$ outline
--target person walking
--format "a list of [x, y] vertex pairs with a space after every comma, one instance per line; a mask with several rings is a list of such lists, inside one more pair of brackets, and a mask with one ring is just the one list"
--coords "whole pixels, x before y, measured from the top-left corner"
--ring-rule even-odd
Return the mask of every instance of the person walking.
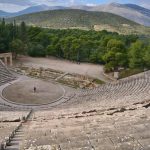
[[36, 93], [36, 89], [37, 90], [35, 86], [34, 85], [33, 91], [34, 89], [34, 93]]

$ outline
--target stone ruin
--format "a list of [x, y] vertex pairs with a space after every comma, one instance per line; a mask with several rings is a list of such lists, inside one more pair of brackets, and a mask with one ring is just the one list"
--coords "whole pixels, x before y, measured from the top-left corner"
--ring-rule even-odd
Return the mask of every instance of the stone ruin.
[[[107, 83], [92, 89], [84, 89], [76, 90], [71, 93], [66, 93], [64, 99], [60, 101], [57, 101], [52, 104], [36, 106], [11, 104], [0, 98], [0, 113], [5, 114], [7, 119], [0, 122], [0, 150], [12, 150], [16, 149], [25, 150], [115, 150], [150, 150], [150, 81], [149, 74], [150, 76], [150, 71], [147, 72], [135, 77], [129, 78], [112, 83]], [[12, 77], [15, 80], [14, 76], [4, 67], [0, 70], [0, 74], [7, 74], [8, 77]], [[12, 116], [23, 117], [23, 121], [11, 122]], [[6, 78], [4, 83], [2, 79], [6, 76], [2, 76], [0, 82], [1, 87], [5, 84], [10, 82], [10, 78]], [[19, 139], [18, 143], [15, 143], [20, 133], [22, 133], [23, 137]], [[25, 110], [26, 115], [21, 115], [19, 114]], [[3, 136], [2, 131], [5, 131]]]

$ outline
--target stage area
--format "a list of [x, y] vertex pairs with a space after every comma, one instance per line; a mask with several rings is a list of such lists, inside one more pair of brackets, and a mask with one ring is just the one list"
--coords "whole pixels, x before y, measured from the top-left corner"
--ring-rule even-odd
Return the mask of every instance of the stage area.
[[13, 62], [17, 65], [21, 65], [36, 68], [40, 68], [40, 67], [53, 69], [56, 70], [71, 73], [80, 74], [86, 76], [88, 76], [102, 80], [108, 82], [106, 81], [110, 81], [110, 80], [106, 78], [103, 74], [103, 66], [101, 65], [92, 64], [88, 63], [81, 63], [80, 65], [74, 62], [53, 57], [45, 58], [36, 58], [25, 56], [19, 56], [16, 62]]
[[[52, 83], [36, 79], [25, 79], [27, 80], [20, 81], [13, 84], [7, 87], [3, 90], [3, 97], [9, 100], [17, 103], [28, 104], [44, 104], [53, 102], [62, 97], [64, 93], [64, 90], [57, 84]], [[36, 89], [34, 92], [34, 87], [36, 87]]]

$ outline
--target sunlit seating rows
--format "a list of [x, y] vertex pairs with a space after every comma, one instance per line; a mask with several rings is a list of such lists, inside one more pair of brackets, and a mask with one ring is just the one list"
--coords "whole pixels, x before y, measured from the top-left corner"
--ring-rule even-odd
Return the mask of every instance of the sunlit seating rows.
[[150, 132], [149, 133], [150, 125], [150, 109], [141, 108], [137, 110], [117, 113], [113, 115], [102, 115], [98, 112], [93, 114], [92, 112], [88, 114], [83, 116], [80, 114], [73, 114], [62, 116], [58, 116], [58, 111], [53, 111], [53, 116], [51, 111], [47, 111], [39, 112], [35, 112], [34, 116], [29, 128], [26, 130], [24, 139], [22, 141], [20, 147], [27, 150], [30, 149], [46, 147], [50, 149], [79, 150], [83, 149], [88, 150], [110, 150], [114, 149], [119, 150], [136, 149], [136, 150], [140, 149], [149, 150]]
[[150, 125], [150, 107], [143, 107], [142, 105], [144, 101], [149, 100], [150, 96], [150, 85], [149, 83], [150, 79], [144, 76], [142, 76], [135, 78], [131, 78], [121, 81], [117, 83], [104, 85], [98, 88], [90, 90], [85, 90], [77, 92], [75, 96], [66, 103], [47, 111], [39, 111], [34, 113], [31, 126], [25, 133], [25, 139], [21, 142], [21, 147], [27, 150], [37, 148], [42, 149], [42, 148], [72, 150], [89, 150], [87, 149], [94, 150], [106, 150], [104, 149], [110, 150], [114, 149], [118, 150], [137, 149], [150, 150], [150, 143], [149, 145], [150, 138], [150, 131], [149, 133]]
[[25, 121], [28, 117], [30, 113], [29, 111], [0, 111], [0, 150], [2, 150], [6, 149], [7, 146], [9, 146], [12, 139], [15, 135], [15, 134], [22, 125], [22, 121]]
[[[100, 150], [98, 149], [105, 150], [105, 149], [110, 150], [114, 149], [119, 150], [134, 149], [138, 150], [139, 149], [148, 150], [150, 147], [149, 143], [150, 139], [150, 107], [143, 107], [143, 102], [150, 100], [150, 77], [149, 79], [150, 72], [146, 72], [148, 73], [141, 74], [137, 76], [121, 80], [114, 83], [108, 83], [99, 87], [93, 89], [85, 90], [80, 90], [74, 93], [67, 92], [62, 100], [55, 103], [59, 105], [49, 105], [39, 106], [39, 110], [42, 110], [37, 112], [38, 107], [32, 107], [37, 109], [32, 115], [30, 127], [27, 127], [24, 133], [24, 138], [21, 142], [20, 149], [23, 150], [30, 150], [35, 148], [44, 149], [44, 147], [48, 149], [81, 150]], [[24, 111], [19, 111], [19, 109], [23, 109], [24, 107], [11, 106], [4, 104], [0, 104], [0, 119], [2, 127], [4, 122], [12, 122], [12, 126], [9, 124], [6, 134], [1, 133], [3, 137], [0, 137], [1, 147], [7, 146], [9, 143], [9, 139], [14, 136], [15, 131], [20, 127], [20, 121], [27, 116], [28, 112]], [[14, 124], [16, 120], [18, 124]], [[48, 109], [46, 111], [41, 109]], [[25, 106], [26, 109], [29, 106]], [[16, 127], [14, 130], [14, 125]]]
[[0, 59], [0, 86], [9, 82], [13, 81], [15, 78], [15, 77], [6, 67], [2, 62]]
[[63, 104], [64, 106], [63, 105], [64, 108], [71, 107], [75, 108], [75, 107], [79, 109], [80, 108], [86, 109], [103, 108], [108, 108], [115, 107], [126, 106], [131, 105], [135, 103], [144, 101], [149, 99], [150, 97], [150, 78], [143, 76], [139, 76], [141, 77], [131, 78], [122, 81], [118, 81], [117, 83], [106, 84], [94, 89], [86, 90], [81, 90], [75, 94], [77, 95], [68, 101], [68, 103]]
[[20, 122], [0, 122], [0, 150], [3, 150], [5, 147], [6, 149], [6, 147], [9, 143], [9, 137], [13, 135], [11, 134], [15, 134], [12, 132], [15, 131], [18, 126], [19, 126]]
[[0, 122], [8, 122], [17, 121], [15, 122], [20, 121], [27, 116], [28, 112], [29, 111], [0, 111]]

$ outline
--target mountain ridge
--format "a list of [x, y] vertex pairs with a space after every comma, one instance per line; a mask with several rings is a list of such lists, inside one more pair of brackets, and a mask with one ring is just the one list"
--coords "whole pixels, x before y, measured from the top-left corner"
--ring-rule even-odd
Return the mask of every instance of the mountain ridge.
[[[0, 10], [0, 17], [6, 17], [7, 18], [14, 17], [27, 14], [39, 12], [49, 10], [56, 10], [63, 9], [67, 9], [67, 7], [59, 6], [49, 6], [42, 4], [43, 5], [38, 5], [29, 7], [21, 11], [16, 12], [14, 13], [10, 13], [3, 11]], [[2, 11], [3, 13], [4, 14], [1, 13]]]
[[142, 25], [149, 26], [150, 26], [150, 10], [140, 6], [133, 4], [125, 4], [113, 3], [109, 3], [111, 4], [106, 4], [94, 6], [88, 6], [84, 5], [74, 6], [67, 7], [59, 6], [55, 6], [39, 5], [33, 6], [23, 10], [16, 13], [14, 13], [0, 12], [0, 17], [13, 17], [22, 15], [27, 14], [39, 12], [49, 10], [56, 10], [73, 9], [77, 9], [91, 11], [107, 12], [115, 14], [121, 16], [125, 18], [133, 21]]
[[66, 9], [62, 10], [54, 10], [46, 11], [35, 13], [24, 15], [12, 18], [7, 19], [8, 22], [11, 22], [15, 19], [17, 23], [22, 23], [20, 22], [25, 21], [28, 25], [37, 26], [45, 28], [60, 29], [68, 29], [68, 28], [72, 29], [76, 28], [81, 29], [88, 30], [92, 29], [97, 31], [106, 30], [113, 32], [116, 32], [126, 34], [130, 33], [131, 34], [139, 34], [141, 31], [141, 34], [146, 33], [146, 34], [150, 34], [149, 29], [134, 22], [120, 16], [111, 13], [103, 12], [88, 11], [84, 10], [76, 9]]
[[2, 18], [3, 17], [7, 17], [7, 16], [11, 15], [11, 13], [0, 10], [0, 17]]
[[126, 18], [133, 21], [141, 24], [146, 26], [150, 26], [150, 10], [140, 6], [133, 4], [123, 4], [113, 3], [109, 3], [111, 4], [107, 4], [95, 6], [85, 10], [92, 11], [98, 11], [109, 12]]

